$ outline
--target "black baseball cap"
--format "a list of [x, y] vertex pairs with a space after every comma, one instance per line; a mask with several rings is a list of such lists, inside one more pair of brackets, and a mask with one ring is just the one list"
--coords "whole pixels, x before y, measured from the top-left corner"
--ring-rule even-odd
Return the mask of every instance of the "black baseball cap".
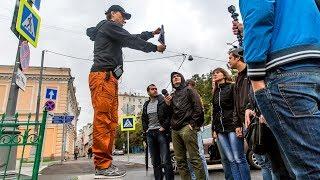
[[107, 14], [108, 14], [112, 11], [117, 12], [121, 12], [124, 16], [125, 19], [128, 20], [131, 18], [131, 14], [130, 14], [126, 12], [125, 12], [124, 8], [123, 8], [119, 5], [113, 5], [104, 13]]

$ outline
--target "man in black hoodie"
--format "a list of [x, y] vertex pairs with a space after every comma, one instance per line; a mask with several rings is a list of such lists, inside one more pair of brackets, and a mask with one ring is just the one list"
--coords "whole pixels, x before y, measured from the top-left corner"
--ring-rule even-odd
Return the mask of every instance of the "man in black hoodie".
[[200, 157], [197, 137], [197, 133], [204, 122], [204, 117], [203, 108], [201, 102], [200, 95], [194, 89], [187, 86], [183, 75], [177, 72], [173, 72], [171, 75], [171, 79], [172, 87], [176, 90], [173, 94], [165, 97], [165, 101], [171, 111], [172, 118], [171, 116], [172, 139], [174, 150], [175, 155], [177, 162], [178, 170], [182, 180], [190, 180], [191, 177], [187, 162], [187, 151], [188, 153], [190, 162], [195, 172], [196, 178], [200, 180], [205, 180], [205, 173], [203, 165]]
[[131, 18], [131, 15], [124, 10], [121, 6], [114, 5], [109, 8], [105, 14], [107, 19], [100, 22], [96, 27], [88, 28], [87, 30], [87, 34], [94, 43], [94, 62], [89, 77], [89, 85], [91, 93], [91, 97], [94, 110], [93, 131], [93, 144], [92, 148], [94, 155], [94, 162], [96, 171], [95, 178], [118, 178], [126, 175], [126, 171], [120, 170], [112, 164], [112, 148], [115, 138], [115, 131], [118, 125], [118, 80], [121, 76], [123, 72], [123, 67], [122, 47], [127, 47], [145, 52], [162, 52], [166, 49], [165, 45], [159, 45], [157, 46], [146, 41], [149, 39], [160, 33], [160, 28], [153, 32], [144, 32], [138, 35], [133, 35], [126, 31], [123, 27], [127, 20]]

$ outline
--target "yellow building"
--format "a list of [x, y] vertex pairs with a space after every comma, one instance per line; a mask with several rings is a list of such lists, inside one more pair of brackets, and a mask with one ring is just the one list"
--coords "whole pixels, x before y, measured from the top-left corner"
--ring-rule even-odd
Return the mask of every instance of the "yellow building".
[[[68, 68], [56, 68], [46, 67], [44, 70], [43, 82], [42, 86], [41, 95], [40, 115], [39, 120], [41, 120], [42, 114], [42, 108], [46, 100], [45, 97], [46, 89], [49, 88], [57, 89], [58, 91], [55, 110], [53, 111], [54, 115], [63, 115], [65, 114], [75, 116], [75, 117], [71, 124], [65, 126], [66, 128], [66, 151], [69, 155], [73, 154], [77, 134], [76, 133], [77, 122], [80, 110], [75, 94], [76, 89], [73, 84], [74, 79], [71, 75], [71, 70]], [[19, 119], [25, 120], [30, 112], [32, 115], [32, 120], [36, 119], [35, 118], [39, 81], [40, 67], [31, 67], [24, 73], [27, 78], [27, 83], [25, 91], [20, 90], [18, 98], [17, 108], [16, 112], [19, 112]], [[62, 145], [62, 137], [63, 125], [59, 124], [52, 124], [52, 121], [48, 118], [45, 132], [43, 154], [43, 158], [58, 159], [61, 157]], [[5, 113], [9, 93], [13, 66], [0, 66], [0, 114]], [[28, 158], [30, 154], [30, 148], [27, 148], [25, 154], [25, 158]], [[21, 148], [18, 148], [18, 158], [21, 157]]]

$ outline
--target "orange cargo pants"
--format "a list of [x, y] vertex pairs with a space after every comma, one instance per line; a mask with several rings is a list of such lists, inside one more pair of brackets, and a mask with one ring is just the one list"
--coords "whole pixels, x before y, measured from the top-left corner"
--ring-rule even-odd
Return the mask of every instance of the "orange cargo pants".
[[106, 79], [106, 72], [91, 72], [89, 75], [89, 86], [91, 93], [91, 97], [94, 111], [93, 128], [93, 144], [92, 148], [94, 156], [94, 163], [96, 169], [105, 169], [111, 166], [112, 162], [112, 154], [113, 146], [115, 138], [116, 130], [118, 123], [118, 80], [110, 73], [110, 77]]

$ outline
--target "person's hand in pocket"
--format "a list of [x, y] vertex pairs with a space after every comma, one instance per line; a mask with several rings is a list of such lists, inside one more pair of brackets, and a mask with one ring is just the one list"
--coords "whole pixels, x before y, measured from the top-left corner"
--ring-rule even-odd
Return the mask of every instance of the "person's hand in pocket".
[[238, 138], [242, 138], [243, 137], [243, 133], [242, 129], [243, 131], [242, 127], [238, 127], [237, 129], [236, 127], [236, 135]]

